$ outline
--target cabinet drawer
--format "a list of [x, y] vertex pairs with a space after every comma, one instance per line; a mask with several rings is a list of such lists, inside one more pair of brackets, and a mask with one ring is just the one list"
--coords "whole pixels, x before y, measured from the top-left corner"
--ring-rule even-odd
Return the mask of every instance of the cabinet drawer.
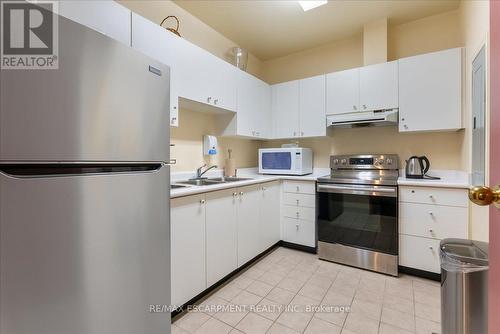
[[315, 182], [309, 181], [290, 181], [286, 180], [285, 182], [284, 180], [284, 192], [287, 193], [294, 193], [311, 194], [315, 194]]
[[463, 189], [436, 188], [430, 187], [417, 187], [401, 186], [399, 189], [399, 198], [401, 202], [406, 202], [428, 204], [444, 205], [462, 207], [468, 207], [468, 202], [467, 191]]
[[286, 217], [291, 218], [305, 220], [312, 222], [315, 222], [315, 208], [301, 207], [286, 205], [284, 205], [283, 215]]
[[399, 265], [407, 267], [431, 272], [440, 273], [440, 267], [439, 248], [440, 240], [406, 235], [400, 233], [399, 238], [400, 251], [399, 249]]
[[283, 200], [285, 205], [304, 207], [315, 208], [315, 199], [316, 201], [315, 195], [308, 194], [292, 193], [284, 193]]
[[452, 238], [468, 238], [468, 212], [467, 208], [413, 203], [400, 203], [400, 209], [399, 213], [400, 221], [400, 233], [410, 235], [437, 239]]
[[311, 247], [315, 247], [315, 223], [298, 219], [284, 218], [284, 226], [283, 237], [284, 241]]

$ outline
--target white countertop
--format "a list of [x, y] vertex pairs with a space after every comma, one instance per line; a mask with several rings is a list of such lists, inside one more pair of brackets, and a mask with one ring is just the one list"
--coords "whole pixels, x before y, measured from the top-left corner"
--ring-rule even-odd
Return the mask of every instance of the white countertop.
[[[257, 168], [243, 168], [238, 170], [237, 177], [250, 178], [252, 179], [211, 185], [199, 186], [188, 186], [181, 188], [171, 189], [170, 194], [172, 198], [180, 197], [220, 190], [279, 180], [290, 180], [315, 181], [320, 177], [330, 174], [330, 168], [315, 168], [312, 174], [303, 176], [283, 175], [266, 175], [258, 174]], [[466, 172], [462, 171], [444, 170], [431, 170], [428, 175], [441, 177], [441, 180], [419, 179], [409, 179], [404, 176], [404, 169], [400, 174], [398, 181], [398, 185], [405, 186], [424, 186], [435, 187], [458, 188], [466, 189], [470, 187], [469, 176]], [[195, 177], [194, 172], [171, 173], [171, 183], [175, 184], [180, 181]], [[222, 169], [214, 169], [203, 175], [209, 177], [220, 177], [224, 174]]]
[[468, 173], [463, 171], [445, 170], [432, 170], [427, 173], [431, 176], [436, 176], [441, 178], [440, 180], [424, 179], [412, 179], [406, 178], [404, 170], [400, 171], [400, 176], [398, 180], [398, 185], [403, 186], [424, 186], [435, 187], [458, 188], [464, 188], [466, 189], [470, 187], [470, 178]]
[[[189, 186], [181, 188], [171, 189], [170, 194], [171, 198], [187, 196], [196, 194], [237, 187], [285, 179], [291, 180], [314, 181], [319, 177], [329, 175], [331, 169], [327, 168], [320, 168], [314, 169], [312, 174], [303, 176], [283, 175], [266, 175], [258, 174], [257, 168], [243, 168], [237, 170], [237, 177], [248, 178], [252, 179], [233, 182], [201, 186]], [[192, 172], [183, 172], [179, 173], [171, 173], [171, 183], [175, 184], [180, 181], [189, 179], [195, 176]], [[222, 176], [223, 170], [214, 170], [209, 172], [203, 176], [212, 177], [218, 177]]]

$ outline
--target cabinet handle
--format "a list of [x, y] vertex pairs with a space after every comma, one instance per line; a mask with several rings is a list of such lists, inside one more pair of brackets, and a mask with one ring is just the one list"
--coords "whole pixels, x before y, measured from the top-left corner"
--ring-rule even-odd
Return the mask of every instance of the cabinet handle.
[[299, 200], [297, 198], [296, 203], [298, 207], [299, 205]]
[[363, 109], [367, 109], [367, 107], [364, 103], [363, 105]]
[[304, 136], [304, 132], [301, 132], [301, 136]]
[[298, 232], [299, 228], [299, 224], [296, 224], [296, 229]]
[[201, 199], [200, 202], [200, 204], [205, 204], [205, 200], [203, 199]]
[[357, 109], [356, 105], [353, 105], [353, 110], [357, 110]]
[[245, 193], [241, 192], [239, 194], [240, 196], [244, 196], [242, 195]]
[[434, 200], [434, 196], [431, 194], [429, 194], [429, 198], [432, 200]]
[[177, 106], [173, 106], [173, 109], [176, 110], [177, 108]]
[[174, 124], [176, 122], [177, 118], [176, 117], [172, 117], [171, 122], [171, 124]]
[[401, 121], [405, 121], [405, 118], [401, 118]]
[[218, 99], [215, 99], [214, 101], [214, 105], [217, 105], [218, 101]]
[[405, 129], [408, 129], [408, 127], [405, 123], [405, 125], [403, 125]]
[[429, 231], [431, 234], [434, 233], [433, 229], [429, 229]]
[[434, 216], [434, 214], [431, 210], [429, 213], [430, 216]]
[[262, 187], [262, 190], [265, 191], [266, 189], [266, 187]]
[[296, 191], [299, 192], [300, 191], [300, 187], [298, 186], [296, 186]]
[[235, 197], [239, 194], [236, 192], [235, 192], [233, 193], [233, 197]]
[[433, 250], [433, 246], [429, 246], [429, 249], [432, 250]]
[[298, 219], [299, 215], [299, 212], [296, 212], [296, 216]]
[[212, 98], [210, 97], [208, 97], [207, 100], [208, 103], [210, 103]]
[[293, 132], [293, 136], [296, 136], [296, 132]]

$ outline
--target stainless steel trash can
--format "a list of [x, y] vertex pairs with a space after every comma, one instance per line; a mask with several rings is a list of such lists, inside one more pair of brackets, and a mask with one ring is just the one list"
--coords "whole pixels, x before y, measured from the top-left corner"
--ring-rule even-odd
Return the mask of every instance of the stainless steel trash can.
[[441, 272], [441, 286], [442, 334], [487, 334], [488, 272], [488, 244], [484, 242], [462, 239], [443, 239], [440, 244]]

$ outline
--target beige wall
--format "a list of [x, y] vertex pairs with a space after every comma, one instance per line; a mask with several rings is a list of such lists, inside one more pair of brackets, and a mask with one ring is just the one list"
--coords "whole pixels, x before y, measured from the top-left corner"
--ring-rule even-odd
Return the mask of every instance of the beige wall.
[[383, 63], [387, 62], [387, 49], [388, 30], [388, 26], [387, 17], [379, 20], [371, 22], [365, 24], [363, 30], [363, 62], [364, 66], [374, 64]]
[[216, 156], [203, 156], [202, 149], [202, 141], [203, 135], [217, 135], [216, 124], [216, 119], [213, 114], [181, 110], [179, 114], [179, 121], [181, 125], [179, 128], [171, 127], [171, 143], [175, 145], [171, 150], [171, 158], [178, 161], [172, 168], [172, 172], [185, 171], [192, 171], [203, 164], [215, 164], [222, 168], [227, 157], [227, 150], [232, 148], [232, 155], [235, 161], [237, 167], [253, 167], [257, 165], [257, 151], [260, 145], [258, 141], [241, 139], [218, 137], [219, 151]]
[[329, 167], [329, 156], [336, 154], [352, 154], [375, 153], [398, 154], [401, 160], [401, 168], [405, 167], [403, 160], [413, 155], [426, 155], [431, 160], [432, 168], [439, 169], [450, 169], [450, 166], [460, 166], [461, 160], [460, 154], [463, 131], [458, 132], [417, 134], [399, 133], [397, 127], [374, 127], [370, 128], [355, 128], [351, 129], [337, 128], [331, 129], [327, 138], [313, 138], [296, 141], [292, 140], [270, 141], [265, 143], [265, 147], [275, 147], [283, 143], [298, 142], [300, 146], [312, 148], [314, 153], [314, 167]]
[[[461, 31], [466, 48], [465, 71], [465, 93], [466, 99], [464, 116], [467, 127], [465, 140], [462, 151], [463, 164], [467, 165], [467, 170], [471, 170], [472, 155], [471, 148], [472, 137], [471, 134], [472, 117], [471, 104], [471, 83], [472, 63], [475, 57], [482, 47], [486, 45], [486, 54], [489, 54], [488, 48], [489, 30], [489, 1], [477, 1], [467, 0], [462, 2], [459, 9], [461, 18]], [[474, 239], [488, 241], [489, 231], [489, 211], [488, 207], [481, 207], [471, 204], [470, 216], [471, 232], [471, 238]], [[489, 138], [489, 77], [487, 81], [486, 128], [486, 138]], [[486, 180], [489, 179], [488, 161], [490, 144], [487, 139], [486, 148]]]

